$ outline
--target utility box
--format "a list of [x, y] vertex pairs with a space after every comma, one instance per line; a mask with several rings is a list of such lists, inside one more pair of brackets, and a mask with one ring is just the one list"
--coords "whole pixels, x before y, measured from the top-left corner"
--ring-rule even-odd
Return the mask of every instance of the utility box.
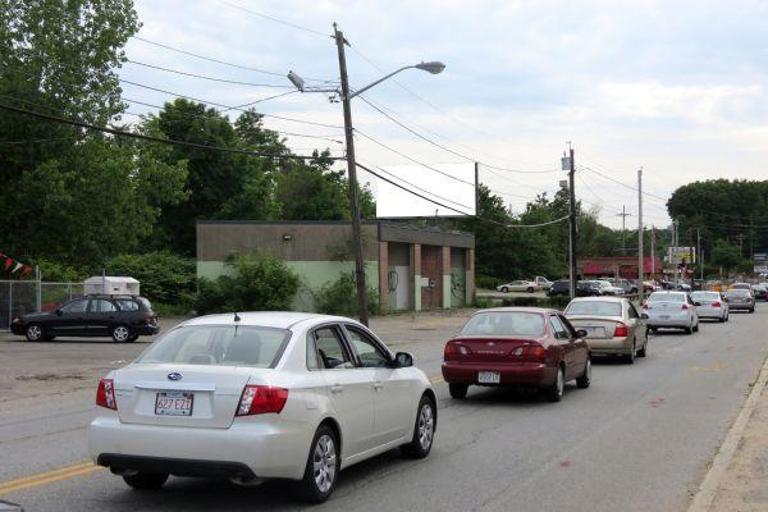
[[136, 296], [140, 295], [140, 282], [132, 277], [114, 276], [95, 276], [89, 278], [84, 281], [84, 294], [89, 295], [95, 294], [112, 295], [127, 295]]

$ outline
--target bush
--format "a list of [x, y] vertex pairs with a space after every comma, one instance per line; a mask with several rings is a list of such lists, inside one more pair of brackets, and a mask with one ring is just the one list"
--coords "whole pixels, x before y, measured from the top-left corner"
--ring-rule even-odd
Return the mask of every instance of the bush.
[[39, 267], [43, 281], [52, 282], [80, 282], [89, 276], [87, 272], [64, 264], [40, 258], [33, 261], [31, 265]]
[[107, 275], [130, 276], [140, 281], [141, 294], [153, 302], [190, 309], [196, 292], [196, 268], [194, 259], [179, 256], [167, 251], [159, 251], [142, 254], [126, 254], [118, 255], [108, 260], [105, 269]]
[[570, 297], [557, 296], [553, 297], [541, 298], [533, 296], [520, 296], [520, 297], [503, 298], [502, 305], [506, 307], [510, 306], [523, 307], [536, 307], [549, 308], [561, 310], [565, 308], [570, 301]]
[[493, 290], [502, 283], [501, 279], [495, 277], [482, 275], [476, 275], [476, 287], [480, 289], [484, 289]]
[[273, 311], [290, 309], [292, 301], [299, 288], [299, 277], [282, 261], [271, 256], [255, 254], [239, 254], [228, 258], [225, 266], [232, 270], [231, 274], [221, 276], [215, 281], [201, 279], [198, 283], [198, 294], [195, 306], [198, 314], [205, 314], [219, 312], [268, 310]]
[[[318, 313], [348, 316], [355, 316], [358, 310], [357, 305], [356, 285], [353, 276], [348, 273], [342, 273], [336, 281], [327, 284], [314, 293], [315, 303]], [[368, 288], [368, 312], [374, 315], [378, 310], [378, 295], [375, 289]]]

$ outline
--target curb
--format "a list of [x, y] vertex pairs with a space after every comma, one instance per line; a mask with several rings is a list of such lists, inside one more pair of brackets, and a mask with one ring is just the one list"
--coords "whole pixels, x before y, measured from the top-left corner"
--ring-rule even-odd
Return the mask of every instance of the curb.
[[759, 374], [742, 409], [727, 434], [714, 459], [712, 464], [689, 507], [687, 512], [709, 512], [715, 499], [724, 475], [731, 462], [749, 421], [757, 405], [759, 399], [768, 382], [768, 359], [767, 357], [762, 366]]

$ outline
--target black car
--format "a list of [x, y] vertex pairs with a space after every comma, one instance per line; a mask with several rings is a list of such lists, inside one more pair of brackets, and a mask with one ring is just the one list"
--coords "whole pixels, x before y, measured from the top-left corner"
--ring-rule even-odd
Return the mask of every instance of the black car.
[[753, 294], [756, 300], [768, 301], [768, 287], [761, 285], [753, 285], [752, 290]]
[[602, 293], [600, 289], [599, 284], [593, 281], [578, 281], [576, 288], [576, 297], [600, 296]]
[[547, 292], [550, 297], [559, 295], [568, 296], [570, 295], [570, 280], [556, 280], [551, 286]]
[[133, 342], [141, 335], [153, 335], [159, 332], [158, 316], [153, 312], [150, 302], [146, 298], [134, 296], [111, 296], [91, 295], [70, 300], [51, 312], [43, 312], [29, 313], [16, 318], [12, 322], [11, 329], [14, 334], [25, 335], [28, 341], [51, 341], [57, 336], [97, 337], [110, 335], [115, 342]]

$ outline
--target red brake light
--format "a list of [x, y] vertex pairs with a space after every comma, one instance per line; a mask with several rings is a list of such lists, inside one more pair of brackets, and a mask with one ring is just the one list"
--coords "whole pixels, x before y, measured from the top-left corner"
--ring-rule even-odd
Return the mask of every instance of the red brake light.
[[718, 301], [711, 303], [711, 306], [715, 308], [719, 308], [721, 307], [721, 303]]
[[112, 379], [100, 379], [97, 390], [96, 403], [99, 406], [114, 410], [117, 410], [117, 406], [114, 391], [114, 384]]
[[510, 355], [520, 361], [531, 362], [546, 362], [547, 356], [547, 351], [542, 345], [536, 344], [530, 345], [523, 345], [511, 351]]
[[270, 413], [280, 413], [282, 410], [288, 398], [288, 389], [276, 387], [260, 385], [245, 385], [236, 414], [236, 416], [243, 416]]
[[615, 328], [613, 336], [616, 337], [627, 337], [629, 334], [628, 326], [626, 324], [619, 322], [617, 322]]
[[471, 352], [469, 348], [462, 344], [458, 343], [454, 341], [449, 341], [446, 345], [444, 349], [444, 361], [456, 361], [467, 355]]
[[688, 304], [684, 303], [682, 306], [682, 310], [687, 311], [689, 308]]

